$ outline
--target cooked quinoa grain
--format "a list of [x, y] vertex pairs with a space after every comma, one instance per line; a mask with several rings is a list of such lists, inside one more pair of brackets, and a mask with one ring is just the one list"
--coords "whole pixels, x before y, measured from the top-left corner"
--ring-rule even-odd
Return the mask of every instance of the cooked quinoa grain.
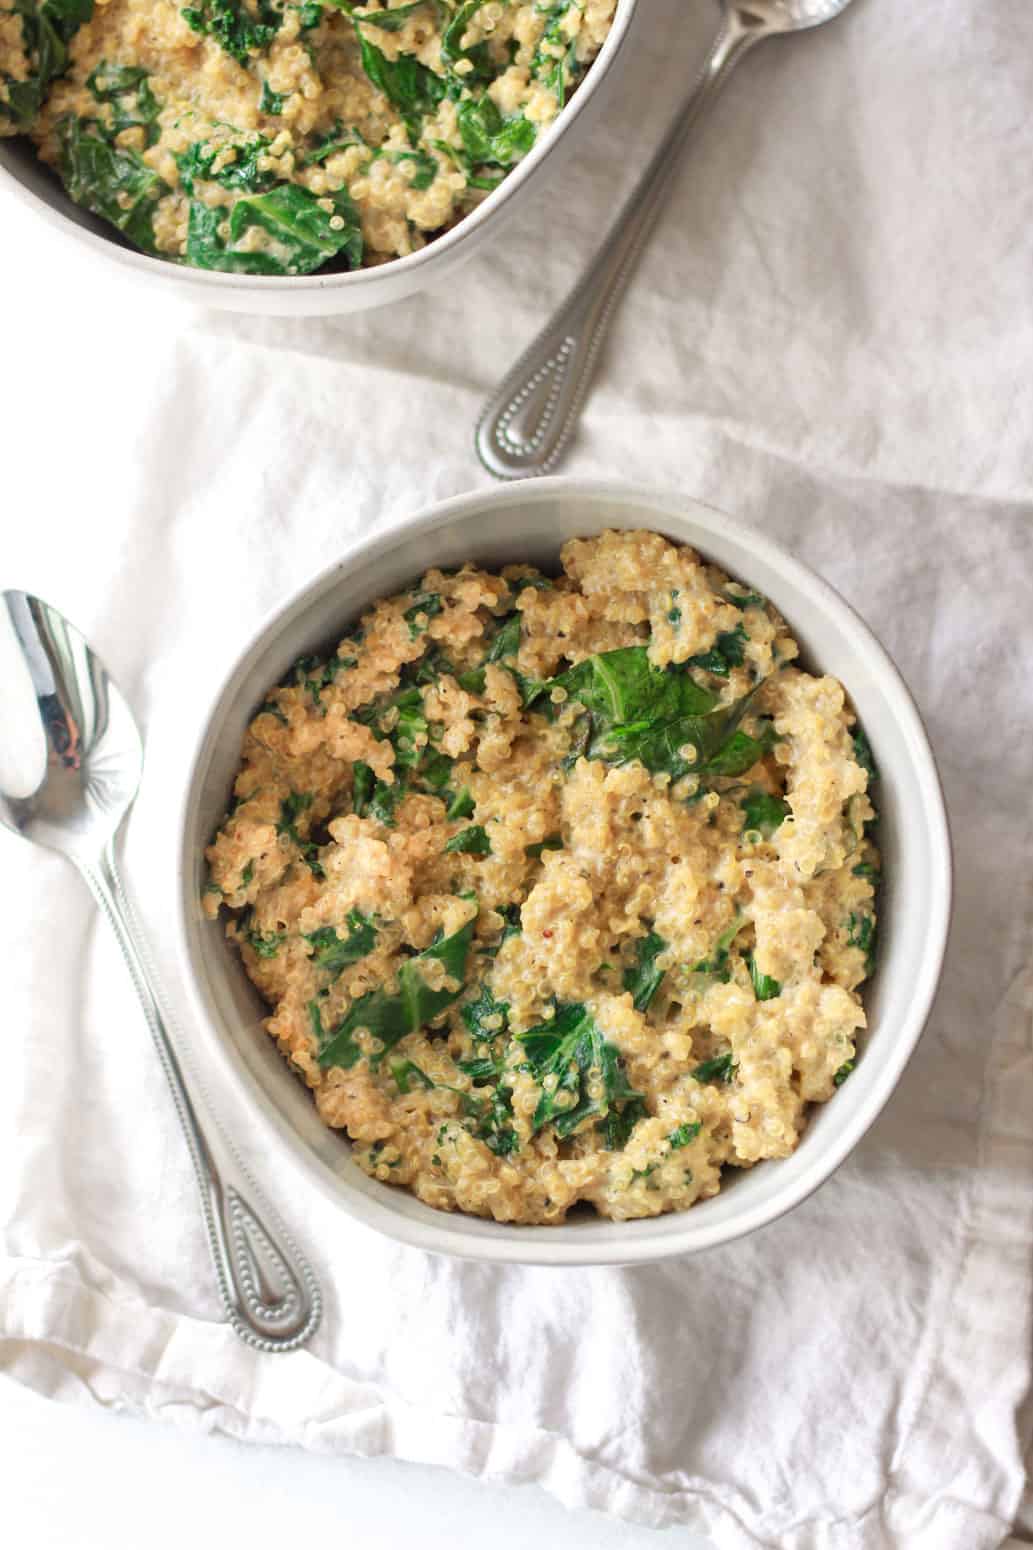
[[722, 1169], [789, 1155], [798, 1142], [809, 1104], [828, 1100], [852, 1069], [857, 1031], [866, 1024], [858, 989], [872, 969], [879, 858], [871, 838], [874, 765], [839, 682], [802, 671], [786, 623], [771, 605], [691, 552], [649, 532], [609, 532], [565, 545], [556, 579], [527, 568], [430, 570], [409, 591], [377, 603], [328, 658], [303, 658], [256, 712], [246, 737], [231, 810], [209, 849], [208, 914], [226, 913], [228, 933], [272, 1012], [265, 1024], [331, 1126], [348, 1131], [359, 1167], [437, 1207], [522, 1223], [559, 1223], [579, 1200], [618, 1220], [677, 1211], [719, 1191]]
[[174, 0], [0, 0], [0, 134], [28, 133], [75, 200], [113, 224], [136, 247], [195, 267], [251, 274], [289, 275], [374, 264], [411, 253], [469, 213], [526, 153], [559, 112], [604, 43], [617, 0], [563, 0], [545, 5], [529, 0], [374, 0], [365, 6], [339, 0], [204, 0], [185, 6]]

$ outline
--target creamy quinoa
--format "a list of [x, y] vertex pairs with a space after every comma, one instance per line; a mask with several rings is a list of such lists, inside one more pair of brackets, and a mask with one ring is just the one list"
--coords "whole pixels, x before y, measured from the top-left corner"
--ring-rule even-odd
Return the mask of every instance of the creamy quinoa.
[[418, 250], [473, 209], [533, 146], [539, 134], [556, 118], [601, 47], [612, 23], [617, 0], [373, 0], [200, 0], [184, 7], [175, 0], [0, 0], [0, 134], [28, 134], [76, 201], [111, 223], [136, 247], [194, 267], [252, 274], [290, 275], [375, 264]]
[[621, 1221], [685, 1208], [719, 1190], [722, 1172], [793, 1152], [812, 1103], [828, 1101], [853, 1068], [856, 1035], [866, 1022], [858, 989], [872, 970], [879, 857], [872, 839], [874, 765], [840, 683], [801, 669], [787, 624], [769, 602], [684, 548], [649, 532], [609, 532], [565, 545], [554, 579], [528, 568], [431, 570], [407, 591], [377, 603], [328, 657], [303, 658], [258, 709], [247, 731], [231, 809], [208, 850], [207, 913], [219, 916], [270, 1011], [265, 1024], [330, 1126], [347, 1131], [359, 1168], [436, 1206], [521, 1223], [560, 1223], [578, 1201]]

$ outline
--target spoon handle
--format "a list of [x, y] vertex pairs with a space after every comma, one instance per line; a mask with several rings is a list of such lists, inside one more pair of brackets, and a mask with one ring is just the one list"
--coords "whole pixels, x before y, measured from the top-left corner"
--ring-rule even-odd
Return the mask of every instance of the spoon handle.
[[617, 217], [593, 263], [568, 298], [483, 407], [476, 431], [476, 451], [486, 469], [498, 479], [519, 479], [548, 473], [558, 461], [578, 422], [598, 352], [639, 257], [661, 209], [689, 132], [746, 51], [769, 32], [758, 17], [732, 6], [694, 88], [638, 184]]
[[166, 1030], [142, 938], [134, 928], [133, 917], [118, 875], [111, 845], [99, 864], [80, 863], [80, 869], [101, 911], [115, 933], [138, 994], [169, 1086], [193, 1163], [220, 1294], [230, 1326], [245, 1343], [264, 1352], [287, 1352], [302, 1346], [318, 1328], [322, 1309], [320, 1291], [308, 1263], [264, 1200], [262, 1217], [248, 1198], [260, 1199], [257, 1187], [214, 1119], [205, 1130], [178, 1056]]

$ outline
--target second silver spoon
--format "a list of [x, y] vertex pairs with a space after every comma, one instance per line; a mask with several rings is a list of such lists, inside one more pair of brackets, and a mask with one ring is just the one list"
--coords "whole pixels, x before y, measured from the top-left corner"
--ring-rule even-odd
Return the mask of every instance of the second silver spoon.
[[476, 430], [476, 448], [483, 465], [497, 478], [510, 480], [546, 474], [556, 465], [578, 421], [598, 352], [633, 269], [658, 216], [689, 132], [741, 58], [759, 41], [772, 36], [813, 28], [837, 17], [853, 0], [722, 0], [723, 24], [696, 86], [603, 243], [602, 248], [580, 283], [485, 405]]

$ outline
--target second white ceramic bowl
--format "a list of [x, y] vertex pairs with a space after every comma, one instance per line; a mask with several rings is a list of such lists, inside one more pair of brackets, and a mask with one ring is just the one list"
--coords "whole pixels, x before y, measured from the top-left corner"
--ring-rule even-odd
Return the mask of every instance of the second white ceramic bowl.
[[419, 252], [373, 267], [349, 272], [293, 277], [246, 276], [197, 270], [144, 254], [130, 247], [111, 226], [74, 203], [25, 138], [0, 139], [0, 189], [27, 202], [38, 215], [75, 244], [76, 256], [120, 271], [124, 277], [163, 296], [175, 295], [195, 305], [263, 315], [306, 316], [347, 314], [389, 304], [446, 281], [493, 236], [545, 177], [554, 173], [581, 140], [619, 74], [616, 68], [641, 0], [619, 0], [614, 21], [602, 50], [556, 122], [541, 136], [535, 147], [470, 215]]
[[[556, 479], [481, 492], [448, 501], [351, 550], [276, 611], [246, 644], [217, 691], [194, 757], [181, 817], [178, 942], [199, 1032], [215, 1053], [226, 1081], [244, 1087], [273, 1144], [285, 1147], [301, 1162], [312, 1184], [348, 1213], [405, 1244], [476, 1260], [564, 1265], [635, 1263], [682, 1255], [736, 1239], [784, 1214], [830, 1176], [862, 1137], [892, 1094], [926, 1021], [941, 970], [950, 914], [952, 856], [938, 773], [925, 733], [905, 684], [873, 634], [832, 588], [762, 533], [685, 497]], [[880, 960], [866, 1003], [869, 1021], [855, 1072], [829, 1103], [815, 1107], [798, 1150], [789, 1158], [728, 1175], [722, 1193], [684, 1213], [621, 1224], [587, 1216], [558, 1227], [520, 1227], [436, 1212], [410, 1194], [368, 1178], [351, 1160], [348, 1141], [319, 1122], [309, 1093], [296, 1080], [260, 1025], [265, 1010], [218, 924], [205, 920], [199, 902], [204, 879], [203, 851], [226, 809], [245, 727], [268, 687], [301, 655], [335, 643], [374, 600], [401, 589], [427, 567], [473, 560], [491, 569], [518, 560], [555, 570], [562, 542], [608, 528], [650, 528], [694, 547], [730, 574], [766, 594], [785, 615], [809, 665], [843, 681], [872, 744], [881, 775], [879, 798], [886, 882], [880, 901]]]

